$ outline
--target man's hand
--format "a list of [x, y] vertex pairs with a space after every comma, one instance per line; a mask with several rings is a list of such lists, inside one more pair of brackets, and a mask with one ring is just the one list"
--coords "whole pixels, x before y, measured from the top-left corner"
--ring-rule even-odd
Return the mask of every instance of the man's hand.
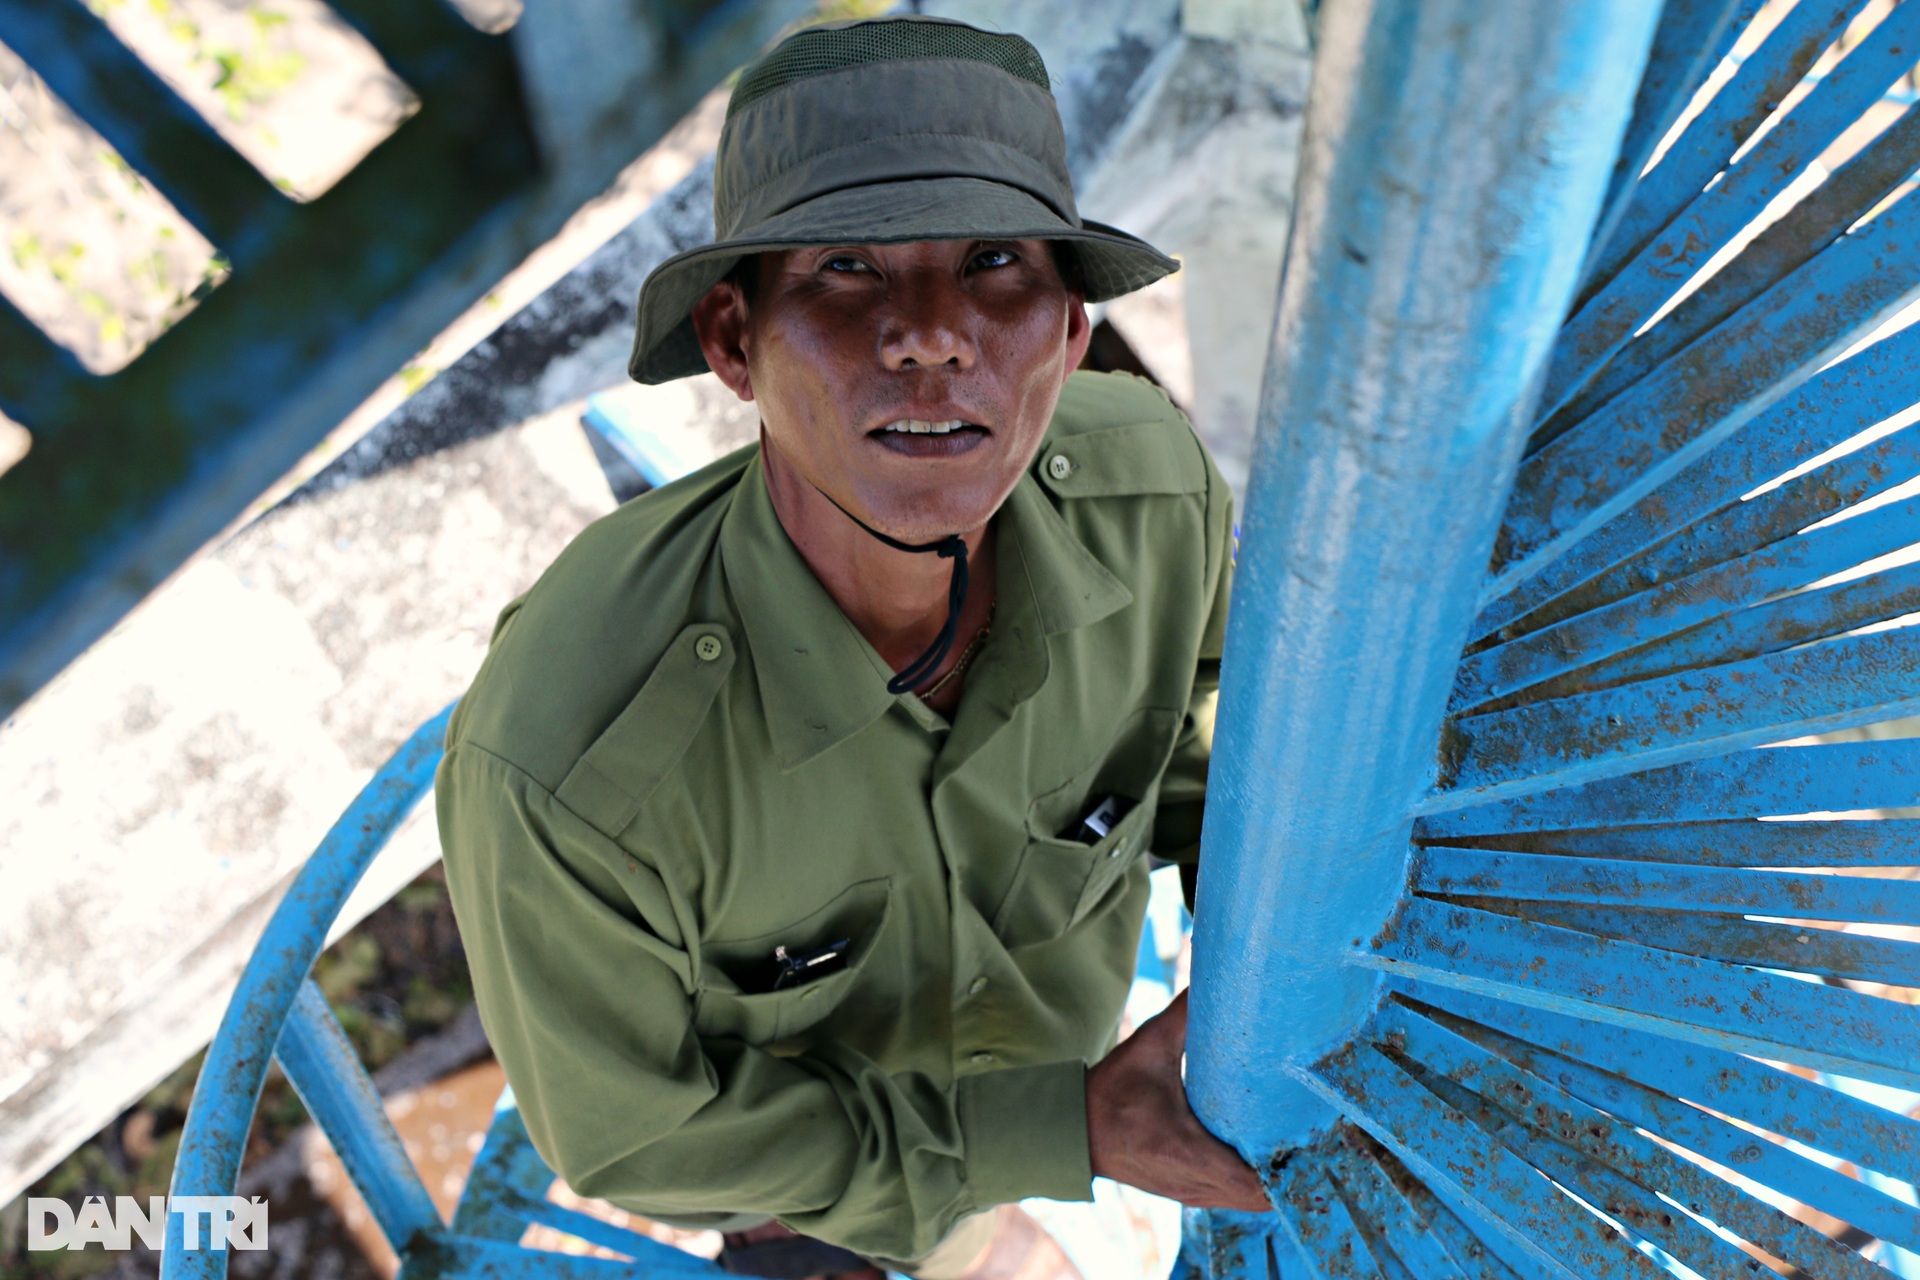
[[1086, 1087], [1091, 1172], [1196, 1207], [1260, 1212], [1273, 1208], [1254, 1172], [1235, 1151], [1206, 1130], [1189, 1107], [1180, 1070], [1187, 1026], [1187, 994], [1183, 991], [1164, 1012], [1144, 1024], [1087, 1074]]

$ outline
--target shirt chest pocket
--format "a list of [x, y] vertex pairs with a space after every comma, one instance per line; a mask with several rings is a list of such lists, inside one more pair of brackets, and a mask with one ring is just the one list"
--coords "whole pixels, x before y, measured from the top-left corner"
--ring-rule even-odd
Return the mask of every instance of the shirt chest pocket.
[[[776, 930], [736, 940], [713, 939], [702, 943], [702, 973], [694, 994], [694, 1024], [700, 1035], [732, 1038], [775, 1052], [797, 1052], [805, 1046], [795, 1041], [839, 1008], [859, 981], [881, 940], [889, 917], [891, 879], [881, 878], [853, 884], [825, 906]], [[789, 955], [800, 956], [845, 942], [844, 959], [829, 973], [772, 990], [776, 948], [784, 948]]]
[[[1097, 911], [1129, 871], [1147, 854], [1160, 779], [1184, 713], [1146, 708], [1131, 718], [1111, 749], [1102, 759], [1065, 785], [1037, 798], [1029, 808], [1027, 843], [1011, 885], [995, 916], [994, 930], [1005, 945], [1015, 947], [1057, 938]], [[1106, 834], [1091, 843], [1071, 838], [1082, 819], [1110, 795], [1131, 806]]]

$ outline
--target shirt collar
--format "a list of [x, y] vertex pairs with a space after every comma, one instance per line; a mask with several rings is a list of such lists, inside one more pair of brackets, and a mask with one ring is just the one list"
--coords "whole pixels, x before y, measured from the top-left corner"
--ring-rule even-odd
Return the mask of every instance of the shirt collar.
[[[721, 557], [752, 656], [777, 762], [783, 770], [792, 771], [875, 721], [896, 702], [885, 686], [893, 674], [828, 594], [787, 536], [767, 492], [761, 460], [757, 454], [743, 473], [720, 534]], [[997, 536], [1017, 542], [1017, 555], [1002, 554], [1002, 621], [1020, 569], [1042, 635], [1052, 635], [1100, 620], [1131, 603], [1131, 592], [1083, 546], [1032, 477], [1024, 473], [999, 514]], [[1034, 675], [1021, 692], [1029, 697], [1045, 679], [1045, 654], [1043, 645], [1028, 658]]]

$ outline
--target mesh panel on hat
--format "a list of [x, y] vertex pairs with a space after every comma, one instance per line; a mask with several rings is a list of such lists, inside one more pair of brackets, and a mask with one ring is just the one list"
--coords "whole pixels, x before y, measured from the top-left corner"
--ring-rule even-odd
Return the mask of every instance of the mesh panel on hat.
[[957, 23], [893, 20], [803, 31], [789, 38], [744, 73], [729, 101], [728, 118], [754, 101], [800, 79], [870, 62], [926, 58], [967, 59], [993, 66], [1050, 91], [1050, 81], [1042, 59], [1033, 46], [1020, 36], [990, 33]]

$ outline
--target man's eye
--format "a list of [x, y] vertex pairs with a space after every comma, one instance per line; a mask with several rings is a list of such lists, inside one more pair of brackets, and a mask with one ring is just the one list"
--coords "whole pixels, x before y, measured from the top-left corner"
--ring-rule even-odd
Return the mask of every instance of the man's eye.
[[865, 262], [850, 255], [834, 255], [823, 262], [823, 269], [830, 271], [848, 273], [864, 271], [869, 269]]
[[1000, 248], [989, 248], [981, 251], [973, 258], [974, 267], [994, 268], [1012, 264], [1018, 259], [1013, 252]]

